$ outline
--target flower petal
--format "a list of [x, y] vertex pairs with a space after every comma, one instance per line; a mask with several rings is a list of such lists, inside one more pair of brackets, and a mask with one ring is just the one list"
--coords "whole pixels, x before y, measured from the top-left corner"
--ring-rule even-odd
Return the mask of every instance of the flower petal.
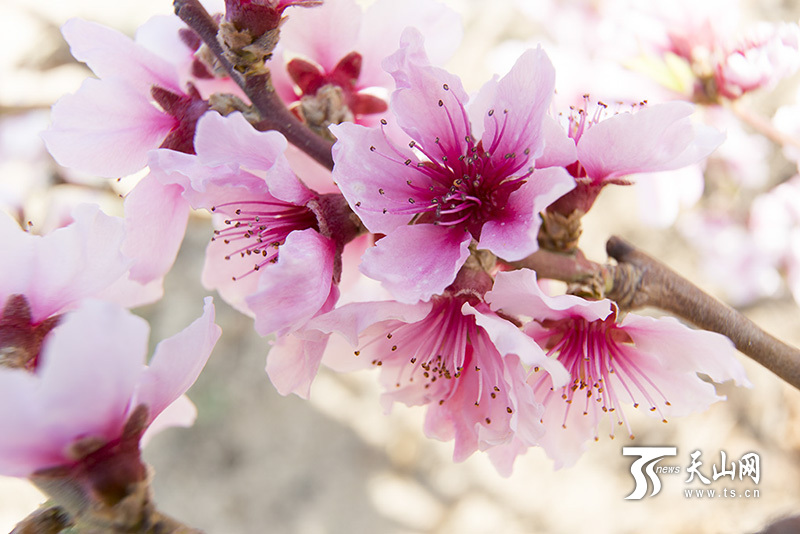
[[367, 276], [382, 282], [398, 301], [411, 304], [421, 300], [427, 301], [434, 295], [442, 293], [455, 279], [457, 273], [469, 255], [468, 247], [471, 240], [470, 234], [459, 229], [449, 229], [429, 224], [420, 224], [409, 226], [401, 226], [377, 242], [376, 246], [368, 250], [364, 255], [360, 269]]
[[692, 124], [690, 117], [694, 107], [686, 102], [669, 102], [646, 107], [634, 113], [621, 113], [595, 124], [582, 135], [578, 143], [578, 158], [590, 178], [597, 183], [601, 181], [641, 172], [653, 172], [677, 169], [696, 162], [709, 155], [724, 139], [724, 135], [709, 127]]
[[73, 223], [42, 237], [25, 233], [8, 218], [0, 215], [0, 238], [11, 253], [0, 262], [0, 300], [4, 301], [11, 294], [24, 294], [31, 306], [33, 322], [38, 322], [75, 304], [81, 299], [93, 296], [109, 286], [123, 275], [131, 263], [120, 252], [124, 237], [123, 220], [103, 214], [98, 207], [84, 204], [73, 210]]
[[[333, 179], [339, 186], [349, 205], [360, 218], [371, 232], [386, 234], [410, 221], [412, 214], [394, 213], [395, 209], [407, 207], [409, 198], [414, 191], [409, 189], [407, 183], [419, 178], [419, 174], [415, 167], [418, 161], [409, 149], [392, 146], [380, 130], [349, 123], [331, 126], [330, 130], [338, 139], [333, 148], [333, 156], [335, 164], [333, 171]], [[403, 163], [409, 161], [408, 166]]]
[[176, 119], [154, 107], [148, 99], [120, 81], [87, 79], [75, 94], [61, 97], [52, 108], [52, 126], [41, 134], [49, 151], [59, 164], [92, 174], [107, 177], [116, 177], [131, 174], [143, 168], [147, 162], [147, 151], [158, 147], [173, 127], [177, 125]]
[[292, 334], [280, 337], [270, 349], [267, 357], [266, 372], [278, 392], [282, 395], [293, 393], [305, 399], [309, 398], [311, 384], [317, 373], [329, 337], [318, 332], [310, 332], [301, 337]]
[[177, 92], [181, 91], [174, 66], [142, 46], [138, 45], [120, 32], [96, 23], [74, 18], [66, 22], [62, 28], [62, 32], [70, 47], [72, 55], [78, 60], [87, 64], [98, 77], [104, 80], [116, 79], [127, 84], [142, 95], [149, 95], [151, 86], [156, 84], [164, 88]]
[[499, 213], [482, 227], [478, 248], [487, 249], [507, 261], [518, 261], [538, 250], [538, 234], [541, 223], [539, 213], [552, 203], [575, 187], [575, 181], [564, 168], [559, 167], [536, 170], [528, 180], [518, 189], [509, 195], [508, 202]]
[[333, 304], [328, 301], [338, 296], [338, 291], [332, 280], [335, 246], [333, 241], [320, 235], [315, 229], [291, 232], [281, 247], [277, 263], [267, 266], [260, 275], [257, 291], [245, 299], [249, 307], [255, 315], [255, 330], [263, 336], [275, 332], [280, 335], [298, 329], [318, 313], [328, 311], [325, 306]]
[[530, 317], [534, 319], [551, 319], [555, 320], [572, 317], [582, 317], [588, 321], [603, 320], [611, 313], [611, 300], [589, 301], [577, 296], [569, 295], [563, 295], [552, 297], [545, 294], [538, 286], [535, 272], [526, 268], [513, 271], [501, 272], [497, 274], [492, 290], [486, 294], [485, 299], [491, 306], [492, 311], [502, 310], [506, 313]]
[[[464, 155], [467, 146], [465, 138], [470, 133], [469, 124], [464, 106], [469, 99], [459, 78], [443, 69], [430, 65], [423, 46], [423, 37], [416, 28], [408, 28], [402, 33], [400, 49], [384, 61], [383, 66], [394, 78], [398, 89], [391, 95], [391, 107], [396, 115], [399, 126], [413, 139], [424, 147], [433, 147], [436, 139], [445, 154]], [[439, 153], [438, 146], [435, 153]]]
[[157, 346], [148, 367], [143, 372], [132, 408], [141, 404], [148, 405], [150, 421], [152, 421], [173, 402], [183, 395], [196, 380], [206, 363], [221, 333], [220, 327], [215, 324], [215, 311], [212, 297], [205, 297], [203, 315], [179, 333], [160, 342]]
[[132, 280], [144, 283], [163, 278], [173, 264], [183, 239], [188, 221], [190, 206], [182, 196], [183, 188], [177, 185], [162, 185], [155, 173], [159, 171], [153, 170], [150, 174], [144, 177], [126, 197], [124, 201], [126, 238], [121, 251], [127, 256], [137, 260], [130, 270], [130, 276]]
[[524, 364], [543, 368], [550, 374], [553, 382], [558, 387], [565, 385], [570, 376], [561, 363], [554, 359], [548, 358], [543, 350], [533, 339], [526, 335], [512, 323], [493, 314], [485, 314], [481, 313], [465, 302], [462, 308], [462, 314], [475, 316], [476, 323], [486, 331], [500, 354], [504, 356], [511, 354], [517, 355]]

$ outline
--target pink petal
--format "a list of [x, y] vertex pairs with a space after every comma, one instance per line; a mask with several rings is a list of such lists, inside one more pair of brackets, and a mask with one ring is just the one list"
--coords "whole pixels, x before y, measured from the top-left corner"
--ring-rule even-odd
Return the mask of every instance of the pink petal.
[[215, 167], [204, 164], [198, 157], [169, 150], [157, 150], [150, 153], [150, 167], [160, 182], [165, 185], [175, 184], [183, 189], [183, 196], [193, 208], [211, 210], [216, 206], [229, 202], [234, 202], [244, 200], [275, 200], [270, 194], [264, 179], [236, 167], [225, 165]]
[[496, 217], [486, 222], [482, 228], [478, 248], [489, 250], [499, 257], [509, 261], [520, 260], [538, 250], [538, 234], [541, 223], [539, 213], [552, 203], [575, 187], [575, 181], [566, 170], [560, 167], [536, 170], [522, 186], [511, 194], [505, 207]]
[[52, 108], [52, 126], [41, 134], [49, 151], [59, 164], [91, 174], [107, 177], [124, 176], [140, 170], [147, 164], [147, 151], [158, 147], [169, 132], [176, 124], [176, 120], [153, 106], [147, 98], [120, 81], [87, 79], [75, 94], [62, 97]]
[[157, 176], [158, 170], [154, 169], [150, 174], [143, 178], [126, 197], [124, 203], [126, 236], [122, 251], [126, 256], [137, 260], [130, 270], [130, 279], [144, 283], [163, 278], [174, 262], [183, 239], [188, 221], [190, 206], [182, 196], [183, 188], [177, 185], [162, 185]]
[[130, 38], [115, 30], [95, 23], [75, 18], [67, 21], [62, 28], [62, 33], [69, 44], [73, 57], [87, 64], [98, 77], [104, 80], [116, 79], [126, 84], [142, 95], [149, 95], [151, 86], [157, 85], [175, 92], [181, 92], [174, 66], [145, 48], [134, 43]]
[[31, 307], [34, 322], [38, 322], [75, 304], [80, 300], [95, 295], [113, 283], [124, 274], [131, 262], [119, 253], [124, 237], [123, 220], [104, 215], [97, 206], [80, 205], [73, 212], [73, 223], [66, 227], [58, 229], [45, 236], [38, 236], [26, 233], [5, 217], [0, 217], [0, 238], [11, 253], [0, 264], [0, 300], [4, 301], [10, 294], [24, 294]]
[[572, 317], [582, 317], [588, 321], [603, 320], [611, 313], [611, 301], [607, 300], [595, 301], [589, 301], [573, 295], [548, 296], [539, 288], [534, 271], [525, 269], [497, 273], [492, 290], [486, 294], [485, 299], [491, 306], [492, 310], [500, 310], [513, 315], [527, 316], [536, 319], [551, 319], [555, 320]]
[[296, 9], [292, 11], [285, 25], [281, 26], [281, 46], [286, 51], [303, 56], [316, 62], [328, 72], [332, 72], [339, 60], [351, 51], [366, 52], [357, 48], [356, 42], [362, 18], [361, 9], [354, 0], [343, 0], [332, 2], [326, 2], [312, 9]]
[[693, 373], [698, 372], [704, 373], [719, 383], [733, 379], [737, 385], [752, 387], [741, 364], [735, 357], [736, 352], [732, 342], [727, 338], [719, 334], [702, 330], [690, 329], [671, 317], [655, 318], [628, 314], [622, 322], [622, 327], [631, 336], [637, 349], [654, 355], [663, 365], [676, 370]]
[[238, 255], [231, 256], [230, 260], [225, 259], [231, 252], [230, 247], [221, 240], [213, 240], [206, 246], [205, 261], [201, 277], [202, 286], [209, 290], [216, 290], [224, 301], [241, 313], [253, 317], [254, 313], [250, 308], [245, 299], [256, 292], [258, 287], [258, 277], [254, 274], [243, 276], [253, 270], [253, 261], [249, 258], [242, 258]]
[[426, 0], [407, 0], [403, 2], [392, 0], [378, 0], [364, 12], [358, 43], [355, 49], [363, 54], [363, 62], [359, 84], [362, 87], [378, 86], [392, 88], [392, 80], [381, 67], [381, 62], [398, 48], [402, 31], [408, 26], [415, 26], [425, 38], [425, 49], [433, 64], [442, 64], [454, 54], [461, 40], [463, 32], [460, 15], [443, 4]]
[[305, 399], [309, 398], [311, 384], [317, 373], [327, 342], [328, 336], [319, 334], [310, 338], [307, 333], [303, 338], [291, 334], [279, 338], [270, 349], [267, 358], [266, 370], [271, 381], [280, 395], [287, 395], [293, 393]]
[[[414, 191], [408, 189], [407, 180], [418, 180], [419, 174], [413, 167], [417, 164], [418, 160], [407, 147], [399, 148], [391, 146], [379, 129], [372, 129], [350, 123], [331, 126], [331, 131], [338, 139], [333, 148], [334, 167], [333, 178], [338, 185], [350, 206], [361, 219], [369, 230], [374, 233], [387, 233], [409, 222], [411, 215], [393, 213], [394, 209], [407, 206], [410, 195]], [[407, 160], [411, 160], [407, 167], [403, 162]], [[392, 160], [387, 159], [383, 155], [390, 156]], [[387, 180], [386, 176], [391, 176], [392, 180]]]
[[186, 67], [192, 61], [193, 53], [180, 37], [179, 31], [187, 27], [178, 17], [171, 15], [155, 15], [137, 28], [134, 41], [137, 46], [145, 49], [153, 54], [158, 56], [174, 67]]
[[[487, 148], [496, 144], [497, 148], [492, 151], [491, 160], [501, 166], [509, 153], [521, 158], [527, 150], [530, 158], [538, 158], [544, 150], [544, 138], [542, 130], [542, 123], [553, 95], [555, 84], [555, 69], [542, 49], [535, 49], [524, 52], [509, 72], [495, 84], [495, 99], [492, 104], [493, 114], [482, 114], [484, 118], [483, 146]], [[497, 137], [499, 142], [495, 143]]]
[[247, 169], [253, 172], [266, 171], [266, 180], [270, 193], [278, 199], [300, 205], [305, 204], [314, 196], [294, 175], [284, 154], [288, 143], [281, 134], [275, 131], [261, 132], [254, 129], [241, 113], [234, 113], [224, 117], [216, 113], [206, 113], [198, 122], [195, 147], [199, 158], [205, 166], [215, 166], [226, 165]]
[[590, 177], [596, 182], [640, 172], [652, 172], [676, 169], [698, 161], [707, 156], [724, 140], [724, 135], [708, 127], [692, 124], [690, 117], [694, 107], [686, 102], [670, 102], [646, 107], [634, 113], [621, 113], [595, 124], [584, 133], [578, 142], [578, 158]]
[[40, 383], [39, 378], [24, 370], [3, 368], [0, 372], [0, 428], [4, 429], [0, 437], [0, 473], [5, 476], [25, 476], [41, 468], [63, 463], [62, 444], [51, 439], [49, 429], [37, 424], [42, 414], [39, 398]]
[[401, 226], [377, 242], [376, 246], [368, 250], [364, 255], [360, 270], [369, 277], [381, 281], [399, 302], [412, 304], [420, 300], [427, 301], [434, 295], [443, 293], [444, 289], [454, 281], [457, 273], [469, 255], [470, 234], [459, 229], [449, 229], [429, 224], [419, 224], [410, 226]]
[[404, 323], [414, 323], [425, 318], [431, 310], [432, 304], [428, 302], [412, 304], [405, 304], [393, 301], [379, 301], [377, 302], [358, 302], [347, 304], [318, 317], [309, 322], [308, 329], [313, 329], [328, 334], [336, 332], [344, 337], [352, 347], [358, 346], [359, 335], [370, 326], [384, 321], [395, 320]]
[[189, 427], [193, 425], [197, 417], [197, 409], [190, 399], [186, 396], [182, 395], [171, 404], [164, 409], [149, 425], [140, 440], [140, 447], [145, 448], [153, 437], [166, 428], [179, 427]]
[[153, 420], [172, 403], [185, 393], [196, 380], [206, 363], [221, 333], [220, 327], [215, 324], [215, 312], [212, 297], [205, 297], [203, 315], [179, 333], [160, 342], [157, 346], [149, 365], [142, 375], [133, 407], [143, 404], [148, 405], [150, 421]]
[[130, 401], [142, 371], [149, 333], [149, 326], [146, 321], [112, 304], [88, 300], [77, 310], [66, 315], [45, 340], [37, 373], [41, 379], [38, 403], [42, 406], [41, 419], [31, 423], [47, 430], [51, 444], [61, 450], [80, 437], [96, 436], [111, 440], [120, 436], [126, 417]]
[[93, 295], [97, 299], [115, 303], [126, 308], [134, 308], [154, 303], [161, 299], [164, 295], [163, 278], [160, 278], [147, 283], [141, 283], [130, 279], [130, 272], [126, 272], [122, 277], [118, 279], [107, 287]]
[[439, 139], [442, 148], [445, 152], [463, 154], [466, 149], [465, 137], [470, 133], [463, 106], [467, 103], [468, 97], [458, 77], [449, 73], [443, 69], [430, 65], [423, 46], [423, 36], [414, 28], [407, 28], [402, 35], [400, 49], [384, 61], [383, 66], [394, 78], [398, 89], [391, 95], [391, 107], [396, 115], [399, 126], [413, 139], [425, 146], [434, 146], [434, 140]]
[[548, 358], [542, 348], [512, 323], [493, 314], [482, 314], [466, 302], [462, 308], [463, 315], [474, 315], [476, 323], [486, 331], [500, 354], [504, 356], [511, 354], [518, 356], [524, 365], [544, 368], [551, 376], [554, 383], [559, 387], [565, 385], [570, 376], [561, 363], [554, 359]]
[[574, 141], [570, 138], [556, 119], [546, 114], [543, 120], [542, 127], [542, 132], [545, 144], [543, 154], [536, 160], [535, 164], [537, 169], [549, 167], [565, 167], [578, 160], [577, 149]]
[[261, 336], [276, 332], [281, 335], [290, 331], [297, 330], [323, 309], [332, 294], [339, 295], [332, 279], [335, 245], [331, 240], [322, 236], [313, 229], [291, 232], [281, 247], [277, 263], [267, 266], [260, 275], [257, 291], [245, 299], [249, 308], [255, 313], [255, 329]]

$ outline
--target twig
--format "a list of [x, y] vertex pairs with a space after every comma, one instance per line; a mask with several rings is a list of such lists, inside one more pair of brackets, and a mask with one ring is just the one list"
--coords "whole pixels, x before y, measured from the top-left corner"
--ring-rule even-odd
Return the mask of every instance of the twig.
[[274, 91], [268, 73], [246, 76], [237, 70], [227, 58], [221, 43], [217, 38], [218, 26], [198, 0], [174, 0], [173, 5], [177, 16], [196, 32], [236, 83], [241, 87], [261, 116], [262, 120], [254, 126], [260, 130], [276, 130], [283, 134], [289, 142], [301, 149], [318, 162], [329, 169], [333, 169], [333, 161], [331, 151], [332, 143], [315, 134], [294, 116], [286, 107]]
[[795, 387], [800, 389], [800, 350], [786, 344], [765, 332], [745, 316], [702, 291], [690, 282], [661, 263], [635, 248], [621, 238], [614, 236], [607, 241], [607, 253], [624, 267], [615, 271], [613, 290], [607, 295], [619, 303], [623, 308], [632, 309], [648, 306], [656, 307], [685, 319], [703, 329], [717, 332], [730, 338], [738, 350], [756, 361]]

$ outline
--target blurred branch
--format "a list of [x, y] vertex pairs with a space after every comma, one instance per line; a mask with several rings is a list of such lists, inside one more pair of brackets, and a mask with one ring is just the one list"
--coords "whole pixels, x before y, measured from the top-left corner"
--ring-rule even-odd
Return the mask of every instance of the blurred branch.
[[235, 82], [241, 87], [263, 119], [254, 126], [261, 131], [275, 130], [281, 133], [292, 143], [328, 169], [333, 169], [333, 161], [331, 151], [332, 143], [315, 134], [290, 112], [275, 92], [271, 82], [269, 73], [246, 75], [236, 69], [228, 59], [222, 44], [218, 38], [219, 26], [198, 0], [174, 0], [173, 5], [177, 16], [196, 32]]

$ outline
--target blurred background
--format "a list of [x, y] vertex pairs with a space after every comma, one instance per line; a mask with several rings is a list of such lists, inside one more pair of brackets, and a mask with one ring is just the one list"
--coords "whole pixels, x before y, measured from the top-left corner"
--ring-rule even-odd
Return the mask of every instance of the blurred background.
[[[452, 462], [452, 444], [426, 439], [422, 432], [423, 410], [396, 405], [391, 414], [383, 414], [376, 376], [368, 372], [340, 375], [323, 370], [314, 384], [310, 401], [277, 395], [263, 370], [270, 342], [254, 333], [251, 322], [216, 298], [217, 317], [224, 333], [204, 372], [189, 393], [200, 412], [194, 428], [169, 430], [155, 437], [144, 452], [155, 471], [154, 496], [163, 511], [207, 532], [231, 534], [263, 532], [317, 534], [346, 532], [468, 534], [474, 533], [657, 532], [736, 533], [757, 532], [776, 520], [800, 513], [800, 393], [742, 355], [753, 389], [718, 386], [727, 399], [703, 413], [664, 423], [633, 410], [627, 411], [637, 439], [600, 437], [574, 467], [556, 471], [542, 450], [533, 449], [517, 460], [513, 476], [500, 478], [484, 455], [478, 453], [460, 465]], [[800, 309], [792, 295], [789, 268], [783, 263], [755, 269], [747, 258], [758, 254], [748, 229], [751, 202], [797, 173], [796, 164], [777, 144], [731, 117], [719, 119], [713, 110], [700, 118], [728, 130], [728, 141], [705, 169], [705, 183], [699, 186], [689, 177], [654, 177], [647, 187], [607, 188], [585, 220], [581, 246], [591, 260], [605, 261], [604, 242], [612, 233], [624, 237], [718, 297], [733, 304], [770, 333], [794, 345], [800, 345]], [[168, 0], [0, 0], [0, 206], [42, 231], [57, 226], [77, 200], [99, 202], [109, 213], [121, 213], [119, 196], [127, 187], [61, 168], [50, 159], [37, 133], [48, 126], [49, 106], [63, 94], [75, 91], [90, 72], [72, 59], [58, 28], [73, 16], [101, 22], [130, 35], [152, 15], [172, 13]], [[636, 76], [600, 67], [633, 42], [602, 20], [628, 15], [599, 1], [447, 1], [464, 16], [465, 38], [449, 66], [474, 91], [495, 72], [505, 72], [523, 48], [542, 42], [557, 70], [558, 105], [564, 110], [586, 91], [598, 99], [665, 99], [664, 90], [640, 72]], [[152, 323], [151, 345], [178, 331], [197, 317], [205, 291], [199, 281], [205, 247], [211, 234], [207, 219], [193, 218], [176, 264], [165, 283], [165, 299], [138, 311]], [[686, 498], [683, 489], [704, 487], [685, 483], [691, 452], [701, 450], [706, 477], [725, 450], [729, 462], [751, 451], [761, 455], [759, 498]], [[663, 475], [660, 495], [625, 501], [635, 485], [629, 471], [632, 458], [621, 456], [625, 445], [678, 447], [678, 456], [661, 463], [683, 468], [679, 475]], [[42, 494], [24, 481], [0, 478], [0, 531], [8, 531], [43, 501]], [[782, 106], [796, 104], [797, 75], [747, 97], [746, 106], [768, 118]], [[739, 24], [798, 20], [800, 8], [790, 1], [742, 2]], [[661, 211], [654, 209], [653, 199], [673, 198], [680, 197]], [[720, 479], [711, 488], [746, 487]]]

